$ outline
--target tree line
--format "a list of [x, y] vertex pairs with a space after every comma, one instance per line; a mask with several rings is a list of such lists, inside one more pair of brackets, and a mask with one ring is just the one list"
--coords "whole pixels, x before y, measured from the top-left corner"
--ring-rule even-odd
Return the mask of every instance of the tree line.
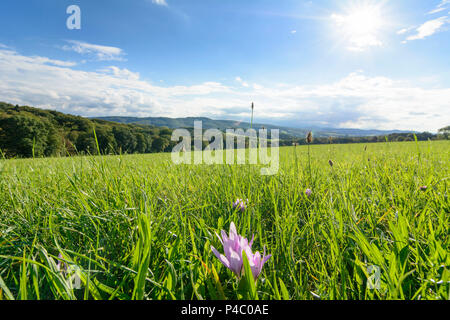
[[[438, 130], [438, 134], [433, 134], [428, 132], [418, 133], [395, 133], [387, 135], [377, 136], [351, 137], [318, 137], [313, 139], [313, 144], [331, 144], [329, 143], [337, 144], [360, 143], [368, 143], [387, 142], [385, 141], [394, 142], [415, 141], [417, 137], [417, 141], [440, 140], [449, 140], [449, 127]], [[299, 145], [306, 145], [307, 143], [304, 138], [294, 138], [290, 139], [284, 139], [280, 140], [280, 146]]]
[[174, 144], [171, 140], [172, 131], [168, 128], [117, 123], [80, 117], [49, 110], [45, 110], [26, 106], [22, 106], [0, 103], [0, 149], [3, 156], [9, 158], [47, 157], [54, 156], [62, 156], [82, 154], [100, 154], [141, 153], [148, 153], [169, 151]]

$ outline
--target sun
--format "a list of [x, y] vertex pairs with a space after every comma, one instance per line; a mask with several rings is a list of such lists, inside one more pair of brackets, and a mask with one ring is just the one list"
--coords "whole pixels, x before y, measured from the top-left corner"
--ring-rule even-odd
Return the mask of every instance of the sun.
[[340, 37], [347, 42], [349, 50], [358, 51], [363, 51], [374, 46], [382, 46], [382, 43], [380, 39], [380, 31], [384, 25], [384, 21], [381, 8], [379, 5], [364, 4], [362, 5], [349, 8], [345, 14], [332, 14], [331, 18], [334, 22], [339, 32]]

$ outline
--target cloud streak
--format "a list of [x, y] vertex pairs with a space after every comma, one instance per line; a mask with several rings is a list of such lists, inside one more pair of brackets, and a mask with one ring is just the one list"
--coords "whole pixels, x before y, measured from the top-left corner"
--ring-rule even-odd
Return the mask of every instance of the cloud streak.
[[441, 12], [449, 8], [450, 6], [450, 0], [442, 0], [440, 4], [434, 9], [427, 13], [431, 15], [434, 14]]
[[124, 57], [125, 53], [122, 49], [116, 47], [99, 45], [95, 44], [92, 44], [85, 42], [73, 40], [66, 40], [69, 45], [65, 45], [61, 48], [66, 51], [73, 51], [82, 55], [86, 55], [95, 59], [99, 61], [125, 61]]

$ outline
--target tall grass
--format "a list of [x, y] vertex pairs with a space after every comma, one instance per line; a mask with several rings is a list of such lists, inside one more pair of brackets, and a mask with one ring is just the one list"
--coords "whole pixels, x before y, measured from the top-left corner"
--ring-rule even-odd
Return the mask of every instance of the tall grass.
[[[196, 166], [171, 164], [170, 154], [60, 158], [56, 159], [0, 160], [0, 299], [234, 299], [245, 298], [234, 275], [211, 254], [210, 245], [221, 247], [215, 234], [235, 222], [240, 234], [250, 237], [255, 234], [254, 250], [262, 250], [264, 245], [273, 256], [264, 267], [262, 274], [247, 298], [274, 299], [450, 299], [449, 221], [450, 145], [448, 141], [421, 143], [397, 143], [281, 148], [279, 173], [274, 176], [260, 176], [258, 166]], [[379, 289], [367, 285], [372, 265], [380, 269]], [[231, 203], [237, 198], [250, 199], [246, 211], [233, 210]], [[314, 179], [312, 197], [305, 197], [304, 190], [310, 187], [310, 171]], [[81, 287], [74, 286], [73, 277], [80, 278]], [[58, 262], [67, 268], [61, 271]], [[330, 155], [334, 164], [330, 170]]]

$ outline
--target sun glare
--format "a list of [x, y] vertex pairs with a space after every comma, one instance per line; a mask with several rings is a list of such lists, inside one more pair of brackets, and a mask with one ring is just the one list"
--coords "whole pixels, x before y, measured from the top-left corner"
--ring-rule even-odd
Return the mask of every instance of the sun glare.
[[349, 50], [358, 51], [363, 51], [372, 46], [381, 46], [382, 44], [381, 40], [379, 40], [379, 33], [384, 23], [380, 7], [373, 5], [365, 5], [363, 6], [355, 7], [350, 9], [344, 14], [333, 14], [331, 17], [334, 21], [340, 32], [339, 33], [342, 38], [347, 42]]

